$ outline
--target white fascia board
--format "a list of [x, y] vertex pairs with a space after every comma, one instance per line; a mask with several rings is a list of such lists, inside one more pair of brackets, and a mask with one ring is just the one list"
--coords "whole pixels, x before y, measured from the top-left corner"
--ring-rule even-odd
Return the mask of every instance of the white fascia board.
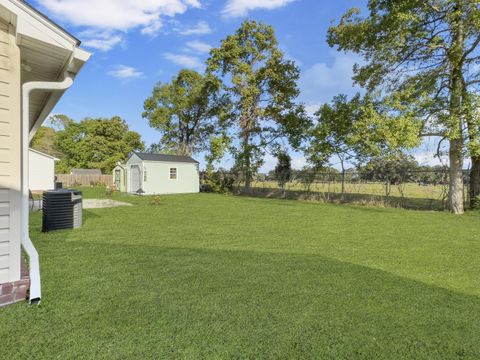
[[72, 50], [78, 46], [78, 40], [66, 32], [61, 29], [53, 23], [24, 3], [17, 0], [0, 0], [0, 4], [11, 12], [11, 13], [16, 15], [17, 19], [16, 23], [17, 39], [20, 46], [21, 42], [21, 35], [23, 35], [66, 49]]

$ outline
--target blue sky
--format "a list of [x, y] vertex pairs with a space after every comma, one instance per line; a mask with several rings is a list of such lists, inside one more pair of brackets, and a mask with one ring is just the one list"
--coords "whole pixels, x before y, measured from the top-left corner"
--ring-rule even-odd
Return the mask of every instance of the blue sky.
[[[274, 26], [280, 45], [286, 56], [296, 61], [302, 73], [299, 84], [301, 91], [300, 100], [313, 110], [339, 93], [353, 94], [356, 90], [352, 86], [351, 76], [354, 63], [360, 60], [355, 55], [339, 53], [329, 47], [326, 43], [327, 30], [332, 20], [338, 20], [347, 9], [356, 6], [364, 9], [367, 0], [319, 1], [315, 0], [77, 0], [34, 0], [32, 4], [83, 41], [83, 47], [94, 54], [73, 85], [54, 110], [55, 113], [63, 113], [77, 120], [87, 117], [109, 117], [117, 115], [125, 119], [132, 130], [139, 132], [146, 144], [159, 141], [159, 133], [149, 127], [147, 121], [141, 117], [144, 101], [151, 93], [153, 87], [158, 81], [167, 82], [182, 68], [186, 67], [201, 70], [210, 47], [216, 47], [225, 36], [234, 32], [245, 18], [254, 19]], [[297, 153], [293, 162], [298, 168], [304, 164], [303, 158]], [[271, 168], [275, 162], [271, 156], [267, 156], [264, 170]], [[418, 151], [428, 153], [433, 149], [429, 147]]]

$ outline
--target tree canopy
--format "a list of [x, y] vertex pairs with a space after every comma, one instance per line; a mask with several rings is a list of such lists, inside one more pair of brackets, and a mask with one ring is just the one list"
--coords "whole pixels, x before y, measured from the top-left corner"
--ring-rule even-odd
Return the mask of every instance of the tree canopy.
[[226, 91], [233, 105], [230, 124], [232, 128], [231, 133], [238, 134], [237, 141], [233, 142], [232, 152], [236, 162], [236, 168], [242, 172], [245, 180], [245, 186], [249, 187], [253, 175], [261, 165], [266, 148], [272, 145], [279, 139], [286, 136], [294, 146], [298, 145], [304, 132], [304, 123], [305, 119], [303, 107], [295, 104], [295, 100], [300, 93], [296, 83], [299, 77], [299, 70], [292, 61], [286, 60], [278, 45], [273, 27], [253, 21], [245, 21], [235, 33], [226, 37], [219, 47], [211, 50], [211, 55], [207, 62], [207, 72], [222, 78]]
[[44, 126], [41, 126], [37, 131], [30, 143], [31, 148], [41, 152], [55, 157], [59, 157], [62, 155], [56, 148], [54, 143], [55, 141], [56, 131], [52, 128]]
[[206, 149], [209, 138], [225, 120], [228, 112], [228, 99], [220, 93], [220, 82], [213, 76], [204, 76], [193, 70], [183, 69], [175, 76], [170, 83], [156, 85], [153, 90], [152, 96], [145, 100], [143, 117], [147, 119], [151, 127], [160, 131], [161, 135], [160, 144], [161, 148], [173, 151], [180, 155], [190, 155]]
[[277, 160], [277, 164], [274, 170], [274, 175], [280, 187], [283, 188], [287, 182], [291, 180], [292, 176], [291, 157], [286, 150], [281, 150], [276, 153]]
[[450, 143], [450, 183], [449, 202], [451, 210], [456, 213], [463, 213], [463, 194], [462, 171], [464, 152], [469, 148], [465, 145], [472, 140], [465, 136], [465, 129], [469, 129], [476, 124], [470, 124], [465, 115], [467, 94], [477, 92], [480, 81], [480, 75], [475, 66], [480, 59], [478, 48], [480, 41], [480, 10], [478, 1], [464, 0], [370, 0], [368, 4], [368, 16], [362, 16], [359, 9], [353, 8], [344, 15], [338, 24], [329, 28], [328, 43], [342, 51], [353, 51], [363, 56], [365, 63], [354, 68], [354, 80], [366, 89], [368, 93], [383, 100], [384, 110], [394, 122], [404, 124], [403, 132], [412, 131], [415, 136], [438, 136], [448, 139]]
[[133, 131], [129, 131], [128, 126], [124, 120], [119, 117], [114, 117], [110, 119], [106, 118], [87, 118], [79, 122], [72, 121], [67, 123], [63, 130], [57, 132], [55, 138], [55, 148], [62, 154], [61, 159], [57, 164], [57, 172], [62, 173], [67, 173], [73, 168], [84, 168], [99, 169], [104, 173], [110, 173], [117, 162], [125, 162], [132, 151], [140, 151], [144, 149], [144, 145], [139, 134]]

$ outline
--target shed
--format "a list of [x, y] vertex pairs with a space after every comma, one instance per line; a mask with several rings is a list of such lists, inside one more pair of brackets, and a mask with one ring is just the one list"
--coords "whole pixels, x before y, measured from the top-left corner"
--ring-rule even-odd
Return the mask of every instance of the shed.
[[29, 189], [34, 192], [49, 190], [55, 189], [55, 162], [59, 160], [59, 159], [44, 153], [38, 151], [33, 149], [29, 149]]
[[[38, 254], [29, 236], [29, 142], [67, 89], [72, 85], [76, 76], [90, 57], [89, 53], [80, 48], [80, 41], [24, 1], [16, 0], [0, 0], [0, 177], [0, 285], [2, 292], [0, 299], [0, 306], [23, 299], [29, 285], [30, 302], [39, 302], [41, 295], [39, 261]], [[21, 266], [21, 246], [29, 258], [29, 279], [22, 276]]]
[[127, 175], [126, 166], [122, 164], [117, 164], [113, 170], [113, 179], [115, 190], [118, 191], [123, 192], [127, 192]]
[[127, 179], [127, 191], [131, 193], [142, 193], [147, 195], [162, 194], [199, 193], [199, 162], [188, 156], [182, 156], [162, 154], [158, 154], [140, 153], [136, 152], [131, 155], [126, 165]]

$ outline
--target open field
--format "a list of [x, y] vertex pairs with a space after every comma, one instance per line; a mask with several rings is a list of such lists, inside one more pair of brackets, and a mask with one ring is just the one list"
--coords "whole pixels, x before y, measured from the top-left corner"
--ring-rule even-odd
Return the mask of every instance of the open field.
[[[41, 256], [44, 298], [39, 308], [21, 304], [0, 309], [1, 355], [6, 359], [38, 358], [79, 359], [103, 358], [234, 359], [242, 358], [291, 359], [480, 359], [480, 214], [472, 213], [459, 217], [440, 212], [427, 212], [205, 194], [164, 196], [159, 206], [151, 205], [151, 198], [114, 194], [112, 199], [130, 202], [136, 206], [86, 210], [84, 228], [77, 230], [42, 234], [39, 212], [31, 218], [32, 238]], [[86, 197], [103, 197], [104, 189], [85, 189]]]
[[[406, 183], [398, 185], [391, 185], [387, 196], [386, 186], [384, 183], [376, 182], [345, 182], [345, 194], [341, 194], [341, 181], [323, 182], [316, 182], [309, 185], [298, 181], [288, 182], [282, 190], [276, 181], [253, 181], [251, 190], [246, 191], [246, 193], [251, 195], [267, 197], [284, 197], [294, 199], [311, 199], [337, 203], [366, 204], [378, 206], [398, 207], [410, 209], [425, 210], [446, 210], [448, 189], [445, 185], [422, 185], [415, 183]], [[468, 190], [465, 186], [465, 202], [468, 203]], [[245, 190], [239, 187], [240, 193], [245, 193]]]
[[[428, 185], [424, 186], [416, 183], [407, 183], [399, 186], [395, 185], [391, 186], [390, 196], [395, 197], [401, 197], [402, 195], [408, 198], [433, 199], [442, 199], [447, 193], [448, 189], [442, 185]], [[378, 196], [386, 196], [386, 188], [384, 183], [374, 182], [366, 182], [352, 183], [347, 182], [345, 185], [345, 192], [348, 194], [358, 194]], [[329, 183], [327, 182], [322, 183], [318, 182], [310, 185], [309, 190], [313, 192], [332, 193], [341, 193], [341, 182], [338, 181]], [[308, 186], [300, 182], [289, 182], [284, 189], [298, 191], [307, 190]], [[257, 187], [274, 188], [280, 187], [276, 181], [264, 181], [262, 182], [254, 182], [253, 186]]]

